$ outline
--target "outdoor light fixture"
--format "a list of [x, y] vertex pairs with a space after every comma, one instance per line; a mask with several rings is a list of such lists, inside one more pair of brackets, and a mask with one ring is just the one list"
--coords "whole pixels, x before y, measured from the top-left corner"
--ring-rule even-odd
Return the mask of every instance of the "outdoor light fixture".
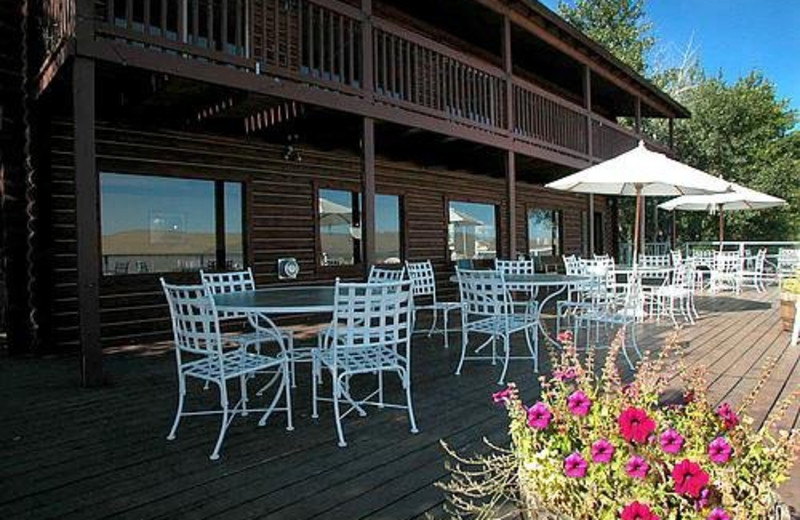
[[299, 264], [295, 258], [282, 258], [277, 260], [278, 278], [282, 280], [285, 279], [296, 279], [300, 271]]

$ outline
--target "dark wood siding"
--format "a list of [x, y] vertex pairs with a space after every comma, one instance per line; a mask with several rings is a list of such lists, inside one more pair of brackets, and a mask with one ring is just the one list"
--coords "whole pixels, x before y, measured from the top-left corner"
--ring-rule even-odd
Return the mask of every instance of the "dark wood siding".
[[[353, 153], [323, 152], [302, 147], [302, 163], [282, 160], [282, 147], [261, 142], [197, 134], [127, 130], [99, 124], [97, 130], [98, 171], [222, 177], [228, 180], [245, 182], [248, 187], [248, 257], [260, 286], [277, 283], [276, 259], [294, 255], [302, 265], [298, 283], [328, 282], [340, 273], [346, 277], [361, 276], [361, 270], [337, 271], [316, 266], [314, 197], [316, 186], [357, 186], [360, 182], [361, 159]], [[440, 275], [440, 290], [451, 294], [455, 289], [446, 279], [453, 270], [447, 258], [446, 207], [448, 199], [497, 203], [500, 255], [508, 254], [508, 210], [505, 200], [505, 180], [463, 172], [421, 167], [411, 163], [388, 162], [379, 158], [376, 164], [376, 191], [403, 195], [405, 223], [405, 257], [410, 260], [431, 259]], [[74, 177], [72, 158], [72, 126], [64, 121], [53, 125], [51, 167], [53, 238], [49, 253], [53, 283], [51, 344], [58, 349], [77, 347], [77, 302], [75, 242]], [[156, 275], [105, 276], [101, 281], [101, 330], [104, 344], [151, 340], [165, 335], [169, 328], [168, 317]], [[566, 251], [580, 250], [580, 212], [587, 207], [585, 196], [552, 193], [534, 186], [518, 183], [518, 223], [524, 224], [524, 207], [545, 204], [564, 210], [564, 239]], [[197, 281], [196, 274], [167, 274], [168, 280]], [[524, 244], [525, 225], [518, 225], [518, 244]]]

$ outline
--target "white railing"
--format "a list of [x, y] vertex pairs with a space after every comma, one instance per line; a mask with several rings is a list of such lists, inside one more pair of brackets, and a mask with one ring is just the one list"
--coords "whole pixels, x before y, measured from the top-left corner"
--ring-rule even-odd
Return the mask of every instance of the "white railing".
[[[651, 256], [659, 256], [668, 255], [672, 247], [671, 242], [648, 242], [644, 244], [644, 250], [639, 252], [641, 254]], [[619, 245], [619, 262], [622, 264], [632, 264], [632, 242], [621, 242]]]

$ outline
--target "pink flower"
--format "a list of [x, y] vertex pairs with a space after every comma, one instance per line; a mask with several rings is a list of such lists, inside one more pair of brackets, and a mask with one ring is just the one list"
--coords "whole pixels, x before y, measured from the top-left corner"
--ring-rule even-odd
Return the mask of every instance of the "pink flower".
[[592, 402], [590, 398], [582, 391], [576, 391], [569, 396], [567, 400], [567, 406], [569, 410], [573, 415], [581, 417], [588, 415]]
[[621, 434], [628, 442], [645, 443], [650, 435], [655, 430], [656, 426], [655, 422], [647, 415], [646, 411], [637, 408], [629, 407], [621, 413], [618, 419]]
[[557, 370], [553, 373], [555, 378], [562, 382], [572, 380], [576, 378], [578, 374], [576, 369], [574, 367], [570, 367], [564, 370]]
[[730, 516], [721, 508], [716, 508], [711, 511], [707, 517], [707, 520], [730, 520]]
[[740, 420], [736, 413], [728, 403], [722, 403], [717, 409], [717, 413], [719, 417], [723, 420], [724, 427], [726, 430], [730, 430], [734, 428], [739, 424]]
[[687, 459], [686, 458], [673, 468], [671, 475], [675, 483], [675, 493], [688, 495], [694, 498], [699, 498], [702, 490], [709, 482], [709, 475], [697, 464]]
[[592, 460], [596, 463], [606, 463], [610, 462], [614, 454], [615, 450], [614, 446], [606, 439], [601, 439], [592, 444], [591, 448]]
[[552, 414], [546, 404], [538, 402], [528, 409], [527, 422], [529, 427], [536, 429], [543, 430], [547, 428], [552, 418]]
[[642, 456], [635, 455], [630, 458], [626, 464], [625, 469], [627, 475], [632, 478], [645, 479], [649, 471], [649, 464]]
[[566, 476], [573, 478], [580, 478], [585, 477], [588, 466], [587, 462], [579, 452], [574, 452], [564, 460], [564, 469]]
[[626, 506], [622, 511], [620, 515], [621, 520], [659, 520], [659, 517], [652, 512], [648, 505], [635, 501], [634, 502]]
[[507, 405], [510, 401], [512, 393], [511, 386], [492, 394], [492, 399], [495, 404], [502, 404], [503, 406]]
[[564, 331], [559, 332], [557, 336], [557, 339], [559, 343], [571, 343], [573, 340], [573, 336], [572, 332], [568, 330], [564, 330]]
[[707, 488], [702, 489], [698, 498], [695, 503], [695, 510], [699, 511], [707, 507], [711, 498], [711, 491]]
[[660, 436], [660, 441], [662, 449], [665, 453], [676, 454], [680, 452], [684, 443], [684, 439], [675, 429], [668, 429]]
[[718, 437], [711, 442], [708, 447], [708, 454], [711, 461], [717, 464], [724, 464], [728, 462], [731, 457], [732, 452], [732, 448], [725, 438], [721, 437]]

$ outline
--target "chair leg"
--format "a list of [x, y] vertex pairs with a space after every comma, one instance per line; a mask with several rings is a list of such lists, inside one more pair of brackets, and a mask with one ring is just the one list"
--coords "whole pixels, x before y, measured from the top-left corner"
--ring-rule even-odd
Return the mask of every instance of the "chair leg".
[[[537, 356], [538, 346], [538, 335], [534, 327], [529, 327], [524, 329], [524, 333], [527, 347], [533, 359], [534, 372], [538, 374], [538, 354]], [[533, 334], [535, 339], [532, 342], [531, 338], [531, 334]], [[531, 343], [537, 343], [536, 349]], [[533, 332], [531, 329], [533, 328]]]
[[228, 401], [227, 390], [225, 381], [219, 381], [220, 399], [223, 411], [220, 429], [217, 441], [213, 452], [210, 457], [211, 460], [215, 460], [219, 459], [219, 454], [229, 423], [229, 418]]
[[410, 427], [410, 432], [416, 435], [419, 431], [416, 424], [411, 393], [411, 381], [410, 370], [407, 369], [403, 371], [402, 377], [403, 385], [405, 390], [406, 396]]
[[634, 366], [632, 361], [627, 351], [626, 345], [627, 335], [627, 329], [623, 338], [623, 341], [621, 349], [624, 357], [630, 369], [633, 370]]
[[348, 446], [345, 440], [341, 423], [340, 406], [339, 399], [342, 392], [342, 382], [338, 376], [333, 382], [333, 398], [334, 412], [337, 431], [338, 439], [338, 446], [342, 448]]
[[635, 322], [631, 324], [631, 334], [630, 334], [634, 350], [639, 358], [640, 359], [643, 357], [638, 345], [636, 333], [636, 324]]
[[447, 350], [449, 347], [449, 329], [448, 331], [449, 323], [449, 308], [445, 308], [443, 311], [443, 323], [444, 327], [443, 331], [444, 341], [444, 346]]
[[504, 360], [503, 367], [498, 384], [503, 386], [509, 363], [510, 355], [510, 337], [508, 333], [503, 336]]
[[319, 417], [318, 412], [318, 388], [321, 369], [320, 371], [319, 361], [315, 351], [312, 354], [312, 375], [311, 379], [312, 391], [312, 413], [311, 417], [315, 419]]
[[384, 394], [383, 375], [383, 371], [379, 370], [377, 374], [378, 382], [378, 408], [384, 408]]
[[427, 335], [429, 339], [430, 338], [434, 332], [438, 319], [438, 309], [434, 306], [432, 310], [432, 323]]
[[290, 364], [288, 359], [285, 359], [281, 367], [283, 374], [283, 381], [282, 385], [285, 396], [287, 416], [287, 422], [286, 431], [294, 431], [292, 411], [292, 401], [290, 385], [290, 381], [293, 375], [290, 370]]
[[242, 416], [247, 416], [248, 414], [247, 405], [248, 401], [247, 386], [247, 376], [243, 374], [239, 376], [241, 398], [242, 400]]
[[176, 434], [181, 418], [184, 402], [186, 391], [186, 386], [184, 374], [180, 373], [179, 376], [179, 391], [178, 404], [174, 420], [173, 425], [167, 437], [167, 440], [173, 440], [176, 438]]

